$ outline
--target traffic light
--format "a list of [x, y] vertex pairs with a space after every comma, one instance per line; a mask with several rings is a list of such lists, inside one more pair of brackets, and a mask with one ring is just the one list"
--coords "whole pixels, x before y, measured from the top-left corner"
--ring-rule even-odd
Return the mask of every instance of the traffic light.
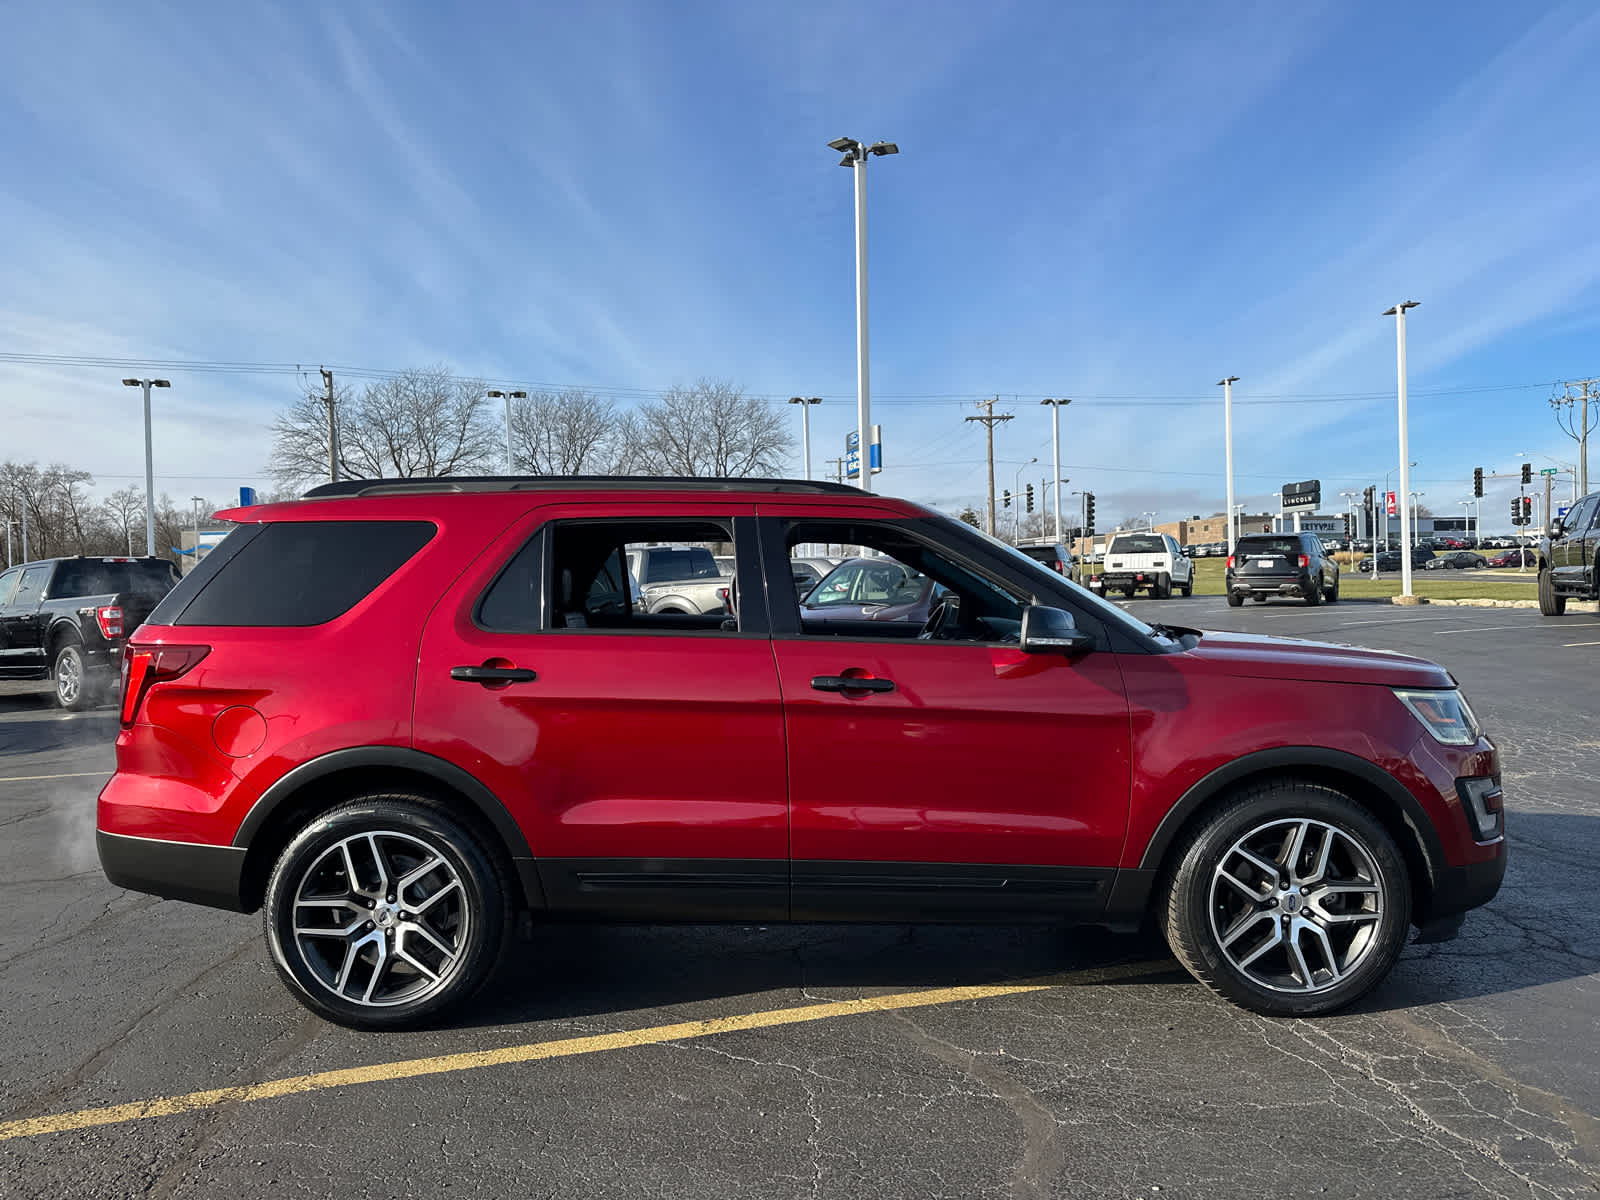
[[1012, 500], [1010, 490], [1005, 490], [1003, 493], [1003, 507], [1009, 509], [1011, 506]]
[[1512, 497], [1511, 502], [1511, 510], [1512, 524], [1519, 526], [1523, 523], [1522, 518], [1522, 512], [1523, 506], [1521, 497]]
[[1532, 482], [1532, 468], [1530, 462], [1524, 462], [1521, 467], [1521, 483], [1526, 485]]
[[1096, 503], [1094, 493], [1086, 492], [1084, 497], [1085, 503], [1085, 536], [1092, 537], [1095, 530], [1095, 511]]
[[1484, 475], [1483, 468], [1479, 467], [1474, 469], [1474, 496], [1480, 498], [1483, 496], [1483, 479]]
[[1531, 523], [1532, 498], [1527, 496], [1521, 496], [1521, 509], [1524, 520], [1524, 524]]
[[1031, 514], [1034, 510], [1034, 489], [1031, 483], [1025, 487], [1025, 502], [1026, 506], [1025, 511]]

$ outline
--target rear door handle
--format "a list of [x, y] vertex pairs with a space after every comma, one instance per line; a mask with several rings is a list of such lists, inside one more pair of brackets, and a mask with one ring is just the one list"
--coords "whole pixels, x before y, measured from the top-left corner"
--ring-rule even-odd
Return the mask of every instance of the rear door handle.
[[835, 676], [817, 676], [812, 679], [811, 686], [815, 690], [831, 692], [859, 691], [870, 692], [890, 692], [895, 690], [895, 683], [890, 679]]
[[532, 669], [508, 667], [495, 667], [476, 665], [465, 665], [451, 668], [450, 676], [453, 680], [486, 684], [503, 683], [521, 683], [532, 682], [537, 679], [537, 673]]

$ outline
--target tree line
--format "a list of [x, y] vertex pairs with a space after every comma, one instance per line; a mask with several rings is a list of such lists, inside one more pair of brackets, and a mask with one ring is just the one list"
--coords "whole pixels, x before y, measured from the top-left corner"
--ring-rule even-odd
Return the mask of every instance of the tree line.
[[[548, 475], [598, 474], [708, 477], [782, 474], [790, 458], [792, 440], [781, 411], [726, 381], [703, 379], [690, 386], [675, 387], [631, 409], [619, 409], [614, 400], [580, 389], [535, 392], [510, 400], [511, 468], [513, 474]], [[506, 473], [505, 399], [490, 396], [487, 382], [433, 367], [408, 370], [361, 386], [336, 385], [334, 395], [336, 453], [341, 477], [370, 479]], [[329, 427], [325, 392], [312, 389], [277, 416], [268, 470], [281, 486], [295, 490], [329, 478]]]
[[[36, 462], [0, 461], [0, 521], [9, 522], [10, 563], [24, 561], [23, 533], [26, 526], [26, 557], [33, 560], [74, 555], [143, 556], [146, 548], [144, 488], [129, 484], [96, 501], [90, 490], [95, 481], [92, 473], [57, 462], [41, 468]], [[198, 511], [203, 529], [214, 526], [209, 514], [228, 505], [205, 500], [200, 504], [175, 502], [170, 495], [161, 494], [154, 508], [156, 555], [175, 561], [180, 558], [174, 548], [181, 545], [182, 530], [192, 529]]]

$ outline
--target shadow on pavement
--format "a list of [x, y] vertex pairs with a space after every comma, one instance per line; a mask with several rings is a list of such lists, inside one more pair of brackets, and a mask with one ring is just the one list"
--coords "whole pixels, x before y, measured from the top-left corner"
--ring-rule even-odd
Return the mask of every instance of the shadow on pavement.
[[98, 709], [64, 718], [60, 715], [41, 716], [30, 719], [7, 720], [0, 724], [0, 760], [11, 755], [22, 755], [94, 746], [109, 746], [115, 741], [119, 728], [119, 715], [115, 710]]

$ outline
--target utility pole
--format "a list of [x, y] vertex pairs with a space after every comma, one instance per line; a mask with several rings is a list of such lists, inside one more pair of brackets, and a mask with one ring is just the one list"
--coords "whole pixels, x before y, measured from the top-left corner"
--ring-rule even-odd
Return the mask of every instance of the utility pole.
[[1551, 525], [1552, 503], [1552, 492], [1553, 472], [1544, 472], [1544, 528], [1547, 534]]
[[1420, 303], [1407, 300], [1393, 306], [1382, 315], [1396, 317], [1399, 466], [1399, 493], [1401, 524], [1401, 595], [1408, 597], [1412, 595], [1412, 537], [1405, 518], [1405, 503], [1409, 489], [1409, 469], [1410, 465], [1408, 443], [1406, 312]]
[[987, 532], [992, 537], [996, 537], [996, 503], [994, 469], [993, 428], [995, 423], [1013, 419], [1013, 414], [995, 414], [993, 410], [998, 401], [997, 397], [977, 402], [977, 406], [985, 410], [985, 414], [980, 416], [970, 416], [963, 419], [968, 422], [982, 422], [986, 428], [988, 479], [987, 502]]
[[1227, 554], [1231, 556], [1234, 552], [1236, 537], [1236, 528], [1234, 516], [1234, 484], [1231, 403], [1231, 392], [1232, 384], [1240, 379], [1236, 376], [1227, 376], [1217, 384], [1224, 387], [1226, 496], [1227, 508]]
[[841, 456], [829, 460], [833, 465], [833, 480], [838, 483], [843, 483], [844, 479], [844, 465], [845, 459]]
[[331, 482], [339, 482], [337, 434], [333, 377], [331, 370], [324, 367], [319, 369], [325, 383], [325, 395], [324, 400], [327, 412], [329, 469]]
[[[1567, 434], [1579, 443], [1577, 486], [1580, 497], [1589, 493], [1587, 453], [1587, 438], [1590, 430], [1589, 407], [1591, 399], [1600, 403], [1600, 377], [1564, 382], [1562, 394], [1551, 398], [1550, 404], [1556, 411], [1558, 423]], [[1581, 419], [1574, 420], [1573, 410], [1574, 405], [1581, 405]]]

